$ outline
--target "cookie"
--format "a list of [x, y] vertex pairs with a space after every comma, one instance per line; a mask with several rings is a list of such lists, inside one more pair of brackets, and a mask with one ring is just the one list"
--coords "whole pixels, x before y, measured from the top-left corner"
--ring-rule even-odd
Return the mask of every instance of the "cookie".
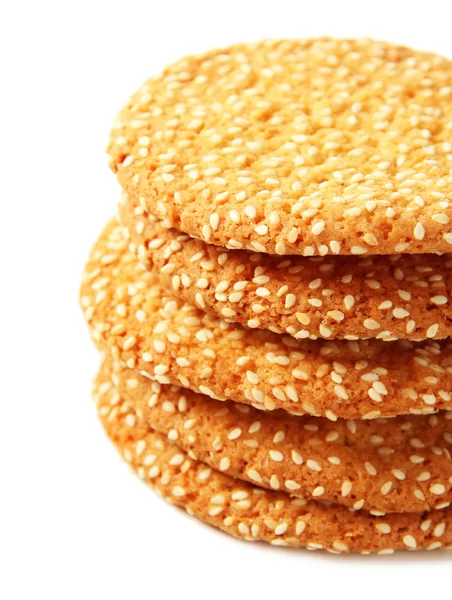
[[138, 419], [132, 408], [120, 398], [111, 383], [97, 379], [94, 394], [101, 420], [106, 432], [125, 460], [141, 479], [147, 483], [169, 502], [184, 508], [192, 515], [235, 536], [250, 540], [262, 540], [275, 545], [324, 549], [334, 552], [378, 552], [385, 554], [401, 549], [413, 550], [423, 548], [431, 550], [452, 547], [452, 508], [420, 513], [394, 513], [383, 516], [375, 516], [363, 511], [351, 511], [344, 507], [292, 497], [284, 492], [266, 490], [219, 472], [191, 457], [179, 447]]
[[129, 370], [111, 371], [111, 365], [105, 363], [101, 371], [103, 379], [111, 381], [117, 392], [113, 397], [113, 404], [120, 397], [137, 412], [140, 419], [203, 462], [234, 477], [271, 489], [280, 489], [296, 496], [328, 500], [357, 510], [362, 509], [386, 512], [420, 512], [434, 508], [444, 508], [452, 501], [452, 411], [439, 413], [433, 416], [411, 416], [369, 421], [353, 421], [339, 420], [335, 423], [320, 417], [295, 417], [281, 411], [262, 411], [228, 401], [220, 402], [180, 387], [159, 384]]
[[147, 268], [153, 270], [168, 289], [193, 305], [226, 319], [254, 328], [261, 328], [292, 335], [296, 338], [391, 339], [440, 339], [452, 336], [452, 304], [449, 300], [449, 291], [452, 287], [452, 255], [409, 255], [361, 257], [306, 257], [293, 256], [281, 258], [243, 250], [226, 250], [189, 237], [174, 229], [166, 229], [161, 222], [145, 217], [138, 206], [131, 214], [127, 202], [121, 211], [121, 222], [128, 228], [132, 242], [131, 248]]
[[452, 178], [451, 174], [452, 62], [439, 56], [371, 40], [335, 40], [322, 38], [307, 40], [281, 40], [237, 45], [180, 60], [146, 82], [130, 100], [115, 122], [108, 148], [111, 167], [131, 199], [176, 228], [206, 242], [230, 248], [284, 255], [439, 253], [450, 252], [452, 241]]
[[128, 243], [123, 229], [111, 221], [94, 247], [84, 273], [81, 290], [81, 304], [93, 337], [99, 346], [108, 350], [114, 360], [164, 384], [173, 383], [221, 399], [227, 399], [271, 410], [281, 408], [297, 414], [309, 413], [335, 420], [339, 418], [374, 418], [406, 413], [431, 413], [450, 406], [452, 387], [452, 345], [450, 341], [414, 343], [405, 341], [385, 342], [378, 340], [350, 341], [300, 340], [263, 330], [255, 330], [214, 318], [174, 297], [162, 289], [154, 274], [147, 272], [127, 248]]

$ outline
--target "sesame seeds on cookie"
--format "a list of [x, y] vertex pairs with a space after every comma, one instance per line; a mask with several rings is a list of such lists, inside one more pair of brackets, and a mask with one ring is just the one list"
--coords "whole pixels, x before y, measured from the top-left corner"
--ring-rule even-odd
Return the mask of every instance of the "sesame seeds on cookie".
[[264, 489], [243, 481], [236, 480], [226, 474], [211, 468], [183, 450], [165, 436], [157, 433], [142, 421], [130, 405], [120, 397], [111, 382], [99, 378], [94, 385], [94, 396], [103, 427], [125, 461], [136, 473], [139, 478], [147, 483], [169, 502], [184, 508], [192, 515], [234, 536], [251, 541], [262, 540], [277, 546], [304, 547], [314, 550], [323, 549], [333, 553], [353, 552], [389, 554], [397, 550], [436, 549], [452, 547], [452, 511], [451, 507], [420, 513], [396, 513], [384, 515], [374, 515], [364, 511], [351, 511], [341, 506], [294, 497], [282, 491]]
[[100, 377], [108, 383], [109, 379], [119, 395], [134, 409], [143, 421], [191, 454], [216, 469], [265, 488], [281, 490], [299, 497], [312, 497], [341, 504], [355, 510], [361, 509], [382, 512], [420, 512], [438, 507], [443, 508], [452, 500], [452, 411], [444, 411], [432, 416], [402, 416], [371, 421], [339, 420], [335, 422], [319, 417], [295, 417], [281, 411], [264, 411], [228, 401], [221, 402], [183, 388], [152, 382], [131, 369], [121, 369], [107, 361], [102, 365]]
[[172, 293], [205, 311], [252, 328], [261, 328], [291, 335], [298, 339], [323, 337], [329, 339], [342, 338], [350, 340], [372, 338], [387, 340], [398, 339], [422, 340], [448, 338], [452, 330], [452, 304], [448, 296], [452, 285], [452, 255], [341, 256], [309, 257], [291, 256], [279, 257], [243, 250], [230, 250], [202, 242], [165, 225], [139, 206], [132, 207], [127, 200], [120, 204], [120, 220], [127, 228], [131, 238], [131, 249], [149, 270], [153, 271]]
[[173, 383], [219, 399], [227, 399], [269, 410], [281, 408], [293, 413], [319, 415], [335, 420], [340, 417], [369, 419], [408, 413], [433, 413], [448, 406], [452, 397], [452, 346], [450, 341], [426, 341], [418, 344], [406, 341], [386, 342], [378, 340], [300, 340], [263, 330], [252, 329], [214, 318], [185, 303], [163, 290], [153, 274], [145, 270], [127, 248], [128, 241], [123, 228], [111, 221], [94, 246], [83, 277], [81, 293], [81, 302], [85, 317], [98, 346], [109, 353], [115, 362], [137, 370], [143, 375], [164, 384]]
[[363, 553], [452, 547], [452, 359], [450, 290], [452, 283], [452, 62], [439, 56], [369, 39], [343, 40], [278, 40], [236, 45], [180, 60], [143, 84], [117, 118], [109, 142], [110, 165], [123, 189], [118, 218], [107, 225], [94, 246], [83, 274], [80, 302], [93, 339], [103, 358], [94, 387], [94, 396], [103, 427], [129, 466], [164, 498], [233, 536], [285, 546]]
[[182, 59], [146, 82], [123, 109], [112, 131], [109, 147], [110, 163], [131, 202], [140, 204], [171, 226], [213, 245], [280, 255], [299, 254], [303, 256], [442, 253], [450, 251], [452, 242], [451, 178], [452, 80], [451, 62], [440, 56], [372, 40], [337, 40], [323, 38], [308, 40], [281, 40], [237, 45]]

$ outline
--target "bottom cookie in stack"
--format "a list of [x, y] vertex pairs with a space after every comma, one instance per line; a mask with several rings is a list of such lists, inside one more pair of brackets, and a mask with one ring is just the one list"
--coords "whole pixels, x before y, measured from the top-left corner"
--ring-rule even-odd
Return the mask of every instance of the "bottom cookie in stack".
[[275, 545], [327, 550], [331, 552], [391, 553], [396, 549], [425, 549], [452, 548], [452, 507], [420, 512], [373, 514], [364, 510], [352, 510], [339, 504], [296, 497], [286, 492], [266, 489], [218, 471], [195, 458], [192, 452], [187, 453], [167, 436], [155, 431], [120, 393], [119, 377], [112, 377], [108, 365], [103, 364], [94, 385], [94, 396], [104, 429], [126, 461], [137, 474], [167, 500], [186, 509], [190, 513], [232, 535], [249, 540], [262, 540]]

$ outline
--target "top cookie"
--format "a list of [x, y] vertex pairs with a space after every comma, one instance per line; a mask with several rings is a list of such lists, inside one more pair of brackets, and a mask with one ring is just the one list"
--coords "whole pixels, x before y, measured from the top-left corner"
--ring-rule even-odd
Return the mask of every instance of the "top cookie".
[[120, 114], [108, 146], [112, 169], [131, 198], [139, 199], [148, 210], [180, 230], [212, 244], [283, 255], [438, 253], [450, 251], [452, 243], [452, 142], [452, 62], [438, 56], [371, 40], [275, 40], [238, 45], [181, 60], [144, 84]]

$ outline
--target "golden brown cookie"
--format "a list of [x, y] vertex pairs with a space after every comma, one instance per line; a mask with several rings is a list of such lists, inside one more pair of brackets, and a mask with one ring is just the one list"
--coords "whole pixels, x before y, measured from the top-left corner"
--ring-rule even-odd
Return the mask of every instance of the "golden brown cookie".
[[168, 229], [149, 214], [147, 218], [138, 206], [133, 212], [127, 202], [120, 211], [122, 223], [127, 226], [132, 240], [131, 248], [147, 268], [153, 270], [168, 289], [193, 305], [226, 319], [254, 328], [268, 329], [280, 333], [287, 333], [299, 339], [320, 337], [327, 338], [363, 339], [367, 338], [420, 340], [446, 338], [452, 336], [452, 304], [449, 300], [449, 291], [452, 287], [452, 255], [410, 255], [357, 257], [351, 256], [306, 257], [293, 256], [280, 258], [244, 250], [227, 250], [192, 238], [174, 229]]
[[262, 411], [228, 401], [222, 403], [186, 389], [152, 382], [129, 369], [112, 372], [111, 365], [104, 363], [101, 370], [101, 378], [107, 382], [109, 377], [117, 390], [113, 403], [120, 397], [133, 407], [140, 419], [203, 462], [216, 469], [265, 488], [282, 490], [297, 496], [333, 501], [354, 509], [389, 512], [420, 512], [434, 508], [444, 508], [452, 501], [452, 411], [430, 416], [401, 416], [390, 419], [351, 421], [341, 419], [335, 422], [320, 417], [295, 417], [281, 411]]
[[450, 252], [452, 241], [451, 176], [452, 62], [439, 56], [371, 40], [336, 40], [325, 39], [281, 40], [237, 45], [182, 59], [146, 82], [121, 112], [112, 132], [108, 150], [113, 170], [132, 201], [141, 201], [145, 208], [178, 229], [212, 244], [281, 255], [380, 254]]
[[81, 290], [81, 303], [94, 339], [101, 348], [106, 348], [114, 360], [162, 383], [174, 383], [214, 397], [250, 404], [267, 409], [283, 408], [293, 413], [322, 415], [334, 420], [338, 418], [374, 418], [406, 413], [429, 413], [450, 406], [452, 387], [452, 344], [448, 341], [415, 343], [403, 341], [385, 342], [378, 340], [350, 341], [298, 340], [263, 330], [254, 330], [213, 318], [163, 291], [153, 274], [145, 270], [128, 249], [124, 230], [111, 222], [95, 244], [85, 270]]
[[99, 378], [95, 385], [94, 395], [103, 426], [125, 460], [138, 475], [168, 501], [184, 508], [192, 515], [232, 535], [249, 540], [263, 540], [275, 545], [324, 549], [334, 552], [377, 552], [385, 554], [401, 549], [410, 550], [425, 548], [430, 550], [452, 547], [452, 508], [420, 513], [395, 513], [377, 517], [364, 511], [351, 511], [344, 507], [292, 497], [283, 492], [266, 490], [219, 472], [191, 457], [179, 447], [138, 419], [131, 406], [120, 398], [111, 383]]

